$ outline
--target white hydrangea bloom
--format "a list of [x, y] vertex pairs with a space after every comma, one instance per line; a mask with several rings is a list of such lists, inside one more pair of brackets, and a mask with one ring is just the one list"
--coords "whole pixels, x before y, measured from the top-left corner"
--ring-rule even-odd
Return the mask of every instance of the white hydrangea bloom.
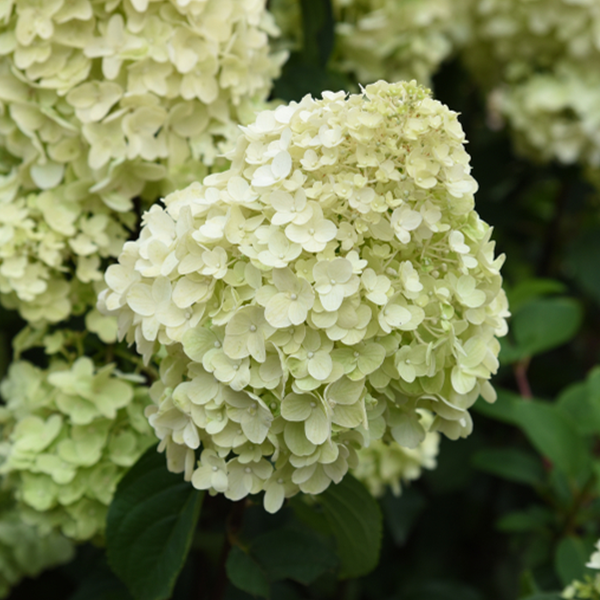
[[442, 62], [449, 57], [465, 35], [466, 21], [463, 14], [463, 0], [335, 0], [334, 5], [337, 13], [335, 62], [342, 70], [354, 73], [360, 82], [367, 83], [382, 78], [392, 81], [415, 78], [421, 83], [428, 84]]
[[[416, 79], [423, 84], [428, 84], [442, 62], [450, 56], [467, 35], [467, 23], [464, 0], [332, 0], [335, 22], [335, 46], [331, 63], [339, 70], [353, 74], [362, 85], [381, 79], [391, 81]], [[302, 45], [297, 24], [301, 21], [300, 3], [287, 0], [275, 0], [271, 5], [277, 23], [283, 32], [282, 39], [276, 43], [296, 50]]]
[[518, 148], [523, 152], [543, 161], [554, 160], [567, 164], [581, 161], [597, 169], [600, 164], [600, 151], [598, 95], [599, 78], [597, 65], [600, 58], [600, 4], [595, 0], [528, 0], [470, 0], [471, 39], [465, 48], [464, 61], [489, 94], [490, 120], [496, 127], [507, 121], [514, 133]]
[[545, 161], [556, 160], [564, 164], [571, 164], [582, 160], [592, 169], [600, 168], [600, 73], [597, 69], [566, 62], [558, 62], [551, 71], [533, 74], [524, 81], [514, 85], [503, 86], [494, 91], [489, 107], [509, 123], [514, 132], [516, 143], [521, 152], [532, 155]]
[[0, 387], [5, 406], [0, 407], [1, 447], [0, 473], [5, 479], [5, 487], [11, 490], [18, 502], [18, 508], [28, 521], [37, 524], [45, 533], [59, 528], [66, 536], [75, 540], [100, 539], [104, 531], [106, 514], [118, 481], [127, 470], [155, 440], [143, 414], [144, 408], [149, 402], [147, 390], [133, 377], [120, 374], [110, 365], [97, 369], [89, 357], [80, 357], [71, 366], [55, 358], [47, 370], [43, 370], [26, 361], [14, 361]]
[[52, 0], [47, 2], [15, 0], [0, 8], [0, 145], [4, 149], [0, 159], [0, 299], [6, 307], [16, 308], [31, 323], [58, 322], [94, 303], [95, 285], [101, 278], [103, 260], [117, 255], [137, 223], [133, 204], [152, 202], [165, 193], [189, 184], [226, 164], [216, 156], [232, 146], [238, 134], [237, 124], [250, 121], [257, 105], [262, 107], [285, 54], [270, 52], [267, 35], [278, 33], [263, 0], [237, 3], [233, 0], [137, 1]]
[[[477, 184], [471, 176], [458, 116], [430, 97], [429, 91], [413, 82], [393, 84], [378, 81], [359, 95], [325, 92], [322, 100], [305, 99], [259, 114], [255, 123], [245, 127], [231, 156], [232, 168], [166, 197], [164, 209], [156, 205], [146, 214], [139, 239], [125, 244], [119, 263], [108, 268], [98, 309], [118, 316], [120, 334], [148, 360], [163, 346], [165, 353], [147, 414], [166, 451], [169, 469], [181, 472], [198, 487], [236, 499], [265, 489], [265, 509], [276, 512], [285, 498], [300, 491], [316, 495], [357, 465], [357, 450], [384, 438], [414, 450], [427, 436], [419, 412], [425, 408], [434, 416], [431, 428], [454, 439], [471, 433], [472, 424], [468, 409], [481, 393], [488, 402], [496, 398], [488, 380], [498, 367], [499, 336], [506, 334], [507, 305], [499, 272], [504, 257], [495, 258], [491, 230], [473, 209]], [[166, 258], [159, 271], [146, 269], [150, 245], [159, 243]], [[195, 465], [194, 449], [202, 447], [201, 463]]]

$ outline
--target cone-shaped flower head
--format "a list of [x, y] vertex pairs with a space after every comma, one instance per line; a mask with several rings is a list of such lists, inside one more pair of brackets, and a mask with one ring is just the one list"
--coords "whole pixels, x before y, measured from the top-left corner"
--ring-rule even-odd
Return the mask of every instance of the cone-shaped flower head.
[[[358, 95], [325, 92], [321, 101], [310, 97], [259, 114], [238, 140], [230, 169], [166, 197], [165, 208], [156, 205], [146, 214], [139, 240], [126, 243], [118, 264], [108, 268], [100, 310], [119, 315], [120, 333], [148, 359], [163, 345], [168, 354], [161, 362], [161, 378], [152, 391], [155, 404], [146, 413], [166, 449], [170, 469], [184, 472], [196, 487], [236, 498], [265, 489], [265, 508], [276, 511], [285, 498], [300, 490], [316, 495], [356, 464], [356, 450], [387, 434], [404, 447], [415, 448], [425, 437], [418, 410], [425, 407], [435, 416], [432, 428], [454, 438], [469, 435], [472, 425], [468, 409], [481, 393], [490, 402], [495, 396], [488, 380], [497, 367], [498, 337], [506, 332], [507, 305], [499, 272], [503, 257], [495, 258], [491, 230], [473, 209], [476, 188], [457, 115], [430, 97], [429, 91], [413, 82], [392, 84], [377, 82]], [[161, 239], [166, 258], [156, 270], [149, 267], [150, 248]], [[194, 450], [202, 446], [200, 463], [195, 465]]]

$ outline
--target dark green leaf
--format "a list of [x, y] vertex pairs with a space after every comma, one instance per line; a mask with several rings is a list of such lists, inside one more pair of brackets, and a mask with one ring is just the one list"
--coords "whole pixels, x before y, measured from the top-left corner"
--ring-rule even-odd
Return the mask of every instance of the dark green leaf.
[[559, 592], [553, 593], [549, 593], [539, 593], [526, 597], [521, 600], [564, 600]]
[[474, 467], [508, 480], [532, 486], [542, 485], [544, 481], [544, 472], [542, 464], [537, 457], [529, 453], [513, 448], [508, 448], [504, 449], [484, 449], [479, 451], [473, 456], [472, 463]]
[[113, 570], [127, 586], [136, 600], [162, 600], [169, 597], [188, 553], [199, 514], [203, 496], [179, 475], [167, 472], [164, 455], [157, 453], [155, 448], [151, 448], [144, 454], [119, 483], [107, 516], [107, 547], [109, 562]]
[[132, 598], [124, 584], [119, 580], [109, 568], [104, 559], [97, 562], [94, 566], [87, 574], [74, 594], [70, 596], [68, 600], [131, 600]]
[[330, 485], [328, 489], [316, 498], [323, 508], [326, 517], [337, 542], [338, 554], [341, 561], [341, 577], [357, 577], [367, 574], [377, 565], [381, 545], [382, 527], [382, 516], [378, 504], [362, 484], [350, 475], [346, 475], [338, 485]]
[[514, 363], [522, 359], [524, 354], [521, 348], [514, 344], [509, 337], [500, 338], [500, 351], [498, 359], [502, 365], [506, 365]]
[[289, 501], [289, 506], [293, 509], [294, 515], [302, 524], [306, 525], [322, 535], [333, 535], [328, 521], [320, 507], [307, 503], [301, 495], [293, 496]]
[[426, 581], [415, 585], [407, 586], [402, 592], [401, 596], [402, 600], [484, 600], [484, 597], [475, 589], [466, 585], [449, 581], [437, 581]]
[[519, 590], [518, 597], [528, 596], [533, 595], [541, 591], [535, 579], [535, 577], [531, 569], [527, 569], [522, 571], [519, 579]]
[[414, 488], [411, 487], [403, 491], [400, 496], [394, 496], [390, 491], [382, 498], [381, 503], [387, 525], [396, 545], [402, 546], [406, 543], [409, 533], [417, 522], [419, 516], [426, 506], [426, 501], [423, 495]]
[[557, 504], [561, 504], [563, 507], [567, 507], [571, 505], [573, 501], [573, 491], [570, 479], [564, 472], [559, 469], [552, 469], [549, 474], [549, 480], [554, 500]]
[[582, 580], [585, 572], [585, 564], [589, 557], [589, 552], [580, 538], [570, 536], [562, 539], [557, 546], [554, 558], [555, 568], [563, 586], [567, 586], [574, 580]]
[[325, 544], [321, 540], [317, 534], [308, 530], [297, 530], [289, 528], [285, 528], [269, 532], [258, 537], [253, 541], [250, 549], [252, 554], [266, 573], [269, 580], [274, 581], [280, 579], [290, 578], [306, 585], [311, 583], [324, 572], [334, 569], [338, 563], [335, 553]]
[[549, 510], [540, 506], [534, 505], [525, 510], [519, 511], [514, 511], [502, 517], [497, 521], [496, 526], [499, 530], [507, 532], [522, 532], [529, 531], [544, 530], [552, 523], [553, 515]]
[[271, 588], [271, 593], [272, 597], [278, 600], [305, 600], [305, 597], [302, 593], [304, 587], [296, 585], [292, 582], [282, 581], [272, 583]]
[[562, 412], [570, 416], [580, 434], [585, 435], [590, 435], [600, 431], [600, 399], [599, 397], [595, 402], [592, 394], [590, 394], [590, 382], [579, 382], [570, 386], [562, 392], [557, 401], [557, 405]]
[[522, 397], [510, 391], [499, 388], [497, 388], [497, 400], [490, 404], [480, 397], [473, 407], [475, 411], [489, 418], [513, 425], [519, 421], [517, 415], [518, 407], [523, 401]]
[[596, 410], [600, 410], [600, 367], [596, 366], [598, 367], [593, 368], [588, 375], [586, 384], [587, 385], [590, 401], [593, 405]]
[[584, 476], [589, 473], [591, 466], [591, 459], [588, 454], [586, 442], [579, 434], [576, 427], [568, 415], [564, 414], [556, 405], [534, 401], [520, 403], [517, 411], [518, 423], [532, 444], [542, 455], [546, 457], [559, 469], [569, 476], [576, 478]]
[[266, 575], [256, 561], [250, 556], [237, 546], [234, 546], [229, 553], [226, 564], [226, 572], [231, 583], [240, 589], [254, 596], [269, 598], [269, 584]]
[[507, 292], [507, 295], [512, 313], [518, 311], [521, 306], [532, 300], [548, 295], [564, 293], [567, 287], [562, 282], [551, 279], [535, 278], [537, 279], [526, 279]]
[[581, 234], [576, 237], [570, 246], [566, 255], [566, 266], [570, 273], [575, 279], [581, 288], [587, 293], [600, 305], [600, 277], [597, 276], [600, 271], [600, 230], [595, 228]]
[[567, 342], [577, 333], [582, 321], [582, 312], [580, 304], [576, 300], [569, 298], [545, 298], [529, 302], [514, 314], [511, 329], [522, 358], [539, 354], [559, 346]]

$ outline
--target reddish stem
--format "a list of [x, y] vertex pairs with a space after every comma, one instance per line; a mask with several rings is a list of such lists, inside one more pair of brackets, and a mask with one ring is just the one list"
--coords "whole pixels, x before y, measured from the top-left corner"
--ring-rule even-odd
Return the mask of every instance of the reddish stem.
[[523, 398], [529, 400], [533, 398], [533, 396], [527, 375], [527, 372], [529, 364], [529, 359], [525, 359], [517, 362], [514, 366], [514, 372], [517, 385], [519, 392]]

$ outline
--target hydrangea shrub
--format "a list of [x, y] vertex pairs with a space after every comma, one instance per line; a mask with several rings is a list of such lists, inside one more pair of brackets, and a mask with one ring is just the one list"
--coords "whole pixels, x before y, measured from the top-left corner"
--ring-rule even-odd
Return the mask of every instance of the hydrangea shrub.
[[95, 303], [95, 287], [101, 281], [105, 258], [117, 256], [136, 223], [132, 199], [154, 202], [160, 195], [203, 177], [214, 165], [221, 147], [230, 147], [238, 133], [236, 124], [250, 120], [254, 106], [264, 101], [285, 55], [270, 52], [267, 35], [278, 33], [263, 0], [197, 0], [173, 2], [168, 0], [66, 1], [35, 2], [18, 0], [0, 6], [0, 147], [0, 298], [5, 306], [16, 309], [31, 323], [57, 322]]
[[[273, 512], [298, 491], [317, 495], [357, 464], [357, 451], [387, 436], [406, 448], [414, 448], [426, 438], [419, 411], [426, 408], [434, 416], [432, 428], [453, 439], [470, 434], [472, 423], [468, 410], [480, 394], [490, 402], [496, 398], [488, 379], [497, 368], [498, 340], [506, 331], [507, 304], [499, 271], [504, 257], [495, 258], [491, 230], [474, 211], [474, 182], [458, 116], [414, 82], [393, 84], [377, 82], [356, 95], [325, 92], [321, 101], [309, 97], [262, 113], [244, 129], [230, 158], [231, 168], [171, 194], [145, 214], [139, 239], [126, 243], [116, 265], [109, 267], [99, 305], [103, 312], [118, 315], [120, 333], [148, 360], [161, 349], [160, 380], [153, 387], [149, 419], [167, 454], [169, 470], [184, 473], [194, 486], [236, 500], [263, 490], [266, 510]], [[194, 452], [202, 447], [198, 464]]]
[[5, 485], [17, 499], [21, 513], [43, 531], [60, 530], [71, 539], [84, 540], [101, 537], [104, 531], [107, 508], [112, 499], [118, 480], [155, 440], [143, 412], [149, 400], [147, 390], [136, 384], [136, 377], [119, 374], [111, 364], [98, 369], [88, 357], [80, 357], [71, 366], [58, 359], [53, 360], [49, 369], [43, 370], [24, 360], [12, 363], [7, 376], [0, 386], [0, 391], [6, 403], [0, 410], [2, 433], [0, 473], [5, 477]]

